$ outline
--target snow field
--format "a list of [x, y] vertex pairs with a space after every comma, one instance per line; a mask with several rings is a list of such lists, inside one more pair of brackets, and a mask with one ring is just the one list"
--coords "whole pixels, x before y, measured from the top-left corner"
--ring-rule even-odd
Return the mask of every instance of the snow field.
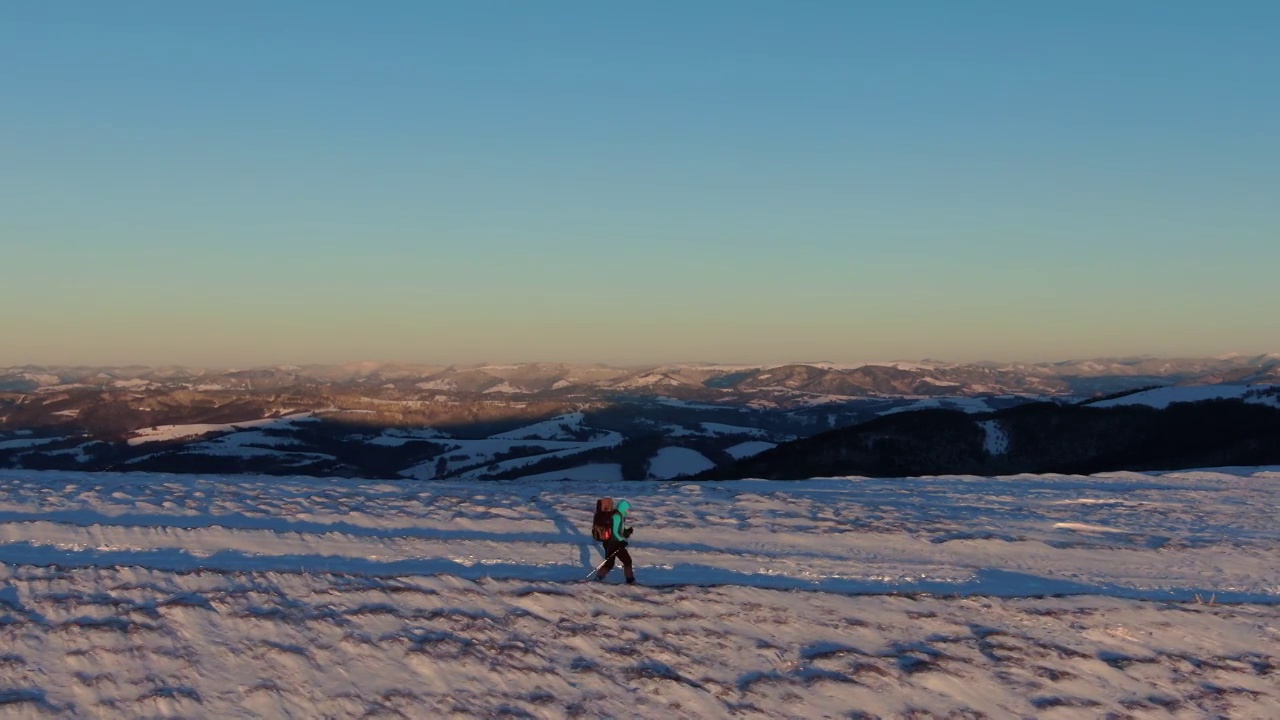
[[728, 587], [655, 588], [413, 576], [392, 578], [320, 574], [165, 572], [132, 567], [67, 569], [0, 567], [5, 648], [0, 668], [0, 715], [19, 718], [204, 717], [232, 718], [353, 717], [632, 717], [655, 718], [914, 716], [1094, 717], [1113, 711], [1139, 716], [1274, 717], [1276, 616], [1266, 606], [1168, 605], [1101, 597], [949, 600], [928, 597], [852, 596]]
[[[1280, 469], [1240, 468], [1156, 474], [768, 481], [603, 483], [524, 481], [483, 483], [359, 482], [326, 479], [0, 471], [0, 716], [22, 718], [211, 717], [620, 717], [665, 718], [771, 717], [1280, 717], [1280, 527]], [[587, 535], [594, 499], [601, 494], [632, 501], [638, 586], [579, 582], [601, 558]]]

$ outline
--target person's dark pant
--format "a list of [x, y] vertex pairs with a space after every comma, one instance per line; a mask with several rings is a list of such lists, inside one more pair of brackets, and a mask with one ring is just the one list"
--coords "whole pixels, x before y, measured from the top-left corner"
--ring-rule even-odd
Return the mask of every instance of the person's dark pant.
[[617, 560], [621, 560], [627, 581], [632, 582], [635, 578], [632, 566], [632, 560], [626, 548], [626, 543], [611, 539], [604, 541], [604, 550], [608, 559], [597, 574], [597, 579], [602, 581], [613, 568]]

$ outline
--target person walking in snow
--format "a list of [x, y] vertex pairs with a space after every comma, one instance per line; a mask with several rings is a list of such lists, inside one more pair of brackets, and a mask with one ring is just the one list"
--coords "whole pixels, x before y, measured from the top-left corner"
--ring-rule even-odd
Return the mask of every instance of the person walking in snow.
[[628, 540], [634, 529], [625, 525], [626, 518], [631, 504], [625, 500], [618, 502], [616, 506], [612, 506], [612, 501], [607, 498], [597, 503], [597, 510], [593, 523], [593, 537], [603, 542], [606, 560], [597, 572], [596, 579], [602, 582], [614, 566], [617, 559], [622, 561], [626, 582], [630, 584], [636, 582], [631, 558], [627, 550]]

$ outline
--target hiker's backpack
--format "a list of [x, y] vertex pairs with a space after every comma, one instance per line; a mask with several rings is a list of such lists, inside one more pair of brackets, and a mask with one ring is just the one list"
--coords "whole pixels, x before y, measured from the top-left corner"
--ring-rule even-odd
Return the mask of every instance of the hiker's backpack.
[[605, 541], [613, 538], [612, 523], [615, 510], [612, 498], [602, 498], [597, 501], [591, 532], [593, 540], [600, 541]]

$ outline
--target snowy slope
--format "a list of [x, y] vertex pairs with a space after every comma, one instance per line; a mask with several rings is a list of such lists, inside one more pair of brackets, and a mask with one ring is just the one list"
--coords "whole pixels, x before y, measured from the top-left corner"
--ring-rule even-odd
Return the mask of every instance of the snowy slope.
[[768, 438], [770, 434], [766, 431], [758, 428], [747, 427], [710, 422], [702, 422], [700, 425], [706, 434], [712, 436], [733, 436], [740, 435], [758, 438]]
[[730, 447], [725, 449], [725, 452], [732, 456], [735, 460], [753, 456], [774, 448], [776, 444], [768, 442], [758, 441], [747, 441]]
[[383, 429], [378, 436], [367, 438], [357, 435], [355, 439], [377, 445], [392, 447], [399, 447], [411, 442], [422, 441], [431, 441], [442, 438], [448, 438], [447, 434], [431, 428], [417, 428], [413, 429], [395, 428]]
[[622, 468], [620, 464], [608, 463], [594, 463], [556, 471], [551, 471], [520, 477], [520, 481], [536, 481], [559, 480], [588, 481], [619, 482], [623, 480]]
[[1279, 386], [1267, 385], [1231, 385], [1219, 384], [1214, 385], [1180, 386], [1157, 388], [1093, 403], [1089, 406], [1102, 408], [1131, 405], [1144, 405], [1160, 409], [1176, 403], [1223, 399], [1243, 399], [1247, 402], [1253, 402], [1275, 406], [1280, 406], [1275, 395], [1270, 393]]
[[63, 437], [46, 437], [44, 438], [26, 438], [18, 439], [0, 440], [0, 450], [6, 450], [35, 447], [67, 439]]
[[313, 420], [313, 412], [301, 412], [281, 417], [265, 418], [233, 423], [209, 424], [161, 425], [138, 430], [126, 441], [131, 446], [154, 442], [161, 442], [196, 437], [214, 433], [229, 432], [251, 428], [266, 429], [286, 429], [294, 423]]
[[945, 409], [958, 410], [969, 413], [982, 413], [991, 411], [991, 407], [982, 398], [958, 397], [929, 398], [917, 400], [908, 405], [893, 408], [877, 413], [881, 415], [886, 415], [925, 409]]
[[[1280, 528], [1280, 468], [1093, 476], [956, 477], [683, 483], [502, 482], [498, 483], [359, 482], [321, 479], [0, 471], [0, 716], [21, 718], [214, 717], [568, 717], [688, 718], [753, 717], [1280, 717]], [[576, 584], [600, 559], [587, 534], [593, 502], [603, 494], [634, 504], [632, 551], [642, 585]]]
[[[544, 460], [570, 457], [593, 450], [619, 446], [625, 439], [619, 432], [597, 430], [591, 439], [582, 441], [538, 439], [545, 435], [559, 436], [563, 431], [558, 422], [549, 421], [520, 430], [481, 439], [440, 438], [432, 441], [449, 448], [445, 452], [402, 472], [405, 477], [425, 480], [437, 477], [437, 463], [443, 458], [449, 471], [467, 470], [450, 478], [458, 480], [472, 480], [511, 470], [516, 470]], [[519, 447], [529, 451], [529, 455], [495, 462], [499, 455], [516, 451]]]
[[573, 440], [573, 433], [589, 429], [584, 426], [585, 415], [581, 412], [574, 412], [521, 428], [517, 430], [496, 434], [491, 437], [498, 439], [535, 439], [558, 440]]
[[653, 479], [665, 480], [683, 476], [691, 476], [715, 467], [714, 463], [696, 450], [680, 447], [663, 447], [649, 460], [648, 469], [648, 478]]
[[1008, 452], [1009, 441], [1008, 434], [997, 420], [988, 420], [979, 423], [984, 433], [984, 451], [993, 456], [1002, 455]]

